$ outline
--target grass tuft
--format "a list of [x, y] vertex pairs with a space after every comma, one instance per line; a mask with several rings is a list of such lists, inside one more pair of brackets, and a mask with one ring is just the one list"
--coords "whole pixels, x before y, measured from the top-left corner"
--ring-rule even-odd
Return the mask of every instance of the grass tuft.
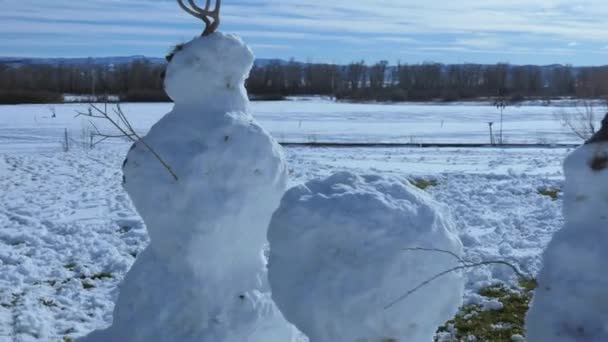
[[541, 188], [542, 189], [538, 189], [538, 193], [541, 195], [549, 197], [554, 201], [555, 201], [558, 199], [561, 192], [561, 190], [559, 189]]
[[518, 335], [525, 336], [525, 319], [532, 296], [533, 290], [538, 286], [534, 279], [521, 280], [518, 287], [512, 289], [501, 285], [487, 287], [479, 291], [480, 295], [489, 299], [495, 299], [499, 301], [503, 304], [503, 308], [498, 310], [488, 310], [484, 311], [480, 305], [476, 304], [467, 305], [461, 308], [456, 317], [438, 330], [438, 332], [455, 332], [455, 341], [469, 341], [473, 335], [477, 341], [511, 342], [513, 336]]
[[434, 187], [438, 186], [438, 181], [434, 179], [415, 178], [417, 179], [410, 180], [410, 183], [416, 187], [422, 190], [425, 190], [430, 187]]
[[106, 272], [100, 272], [102, 273], [95, 274], [90, 277], [90, 279], [95, 280], [112, 279], [113, 277], [114, 276], [110, 273]]
[[92, 284], [84, 281], [82, 281], [82, 285], [85, 290], [89, 290], [95, 288], [95, 285]]

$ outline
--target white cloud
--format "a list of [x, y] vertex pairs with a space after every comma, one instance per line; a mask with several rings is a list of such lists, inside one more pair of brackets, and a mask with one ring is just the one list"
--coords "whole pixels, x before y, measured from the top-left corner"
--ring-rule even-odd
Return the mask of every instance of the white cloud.
[[[573, 50], [559, 48], [565, 44], [570, 48], [581, 46], [605, 44], [608, 30], [604, 20], [608, 15], [608, 0], [462, 0], [458, 1], [428, 0], [423, 2], [410, 0], [231, 0], [223, 4], [222, 29], [243, 35], [261, 50], [300, 50], [318, 59], [325, 50], [314, 48], [313, 44], [332, 44], [343, 53], [379, 49], [400, 49], [406, 46], [418, 51], [447, 51], [469, 53], [523, 53], [535, 50], [540, 55], [544, 53], [570, 54]], [[55, 40], [58, 44], [77, 46], [79, 41], [88, 46], [93, 38], [102, 46], [123, 41], [132, 41], [135, 50], [138, 44], [159, 47], [188, 39], [202, 31], [202, 23], [179, 9], [174, 0], [94, 0], [84, 1], [62, 0], [0, 0], [3, 9], [0, 13], [0, 40], [6, 50], [13, 46], [24, 46], [18, 40], [49, 46]]]

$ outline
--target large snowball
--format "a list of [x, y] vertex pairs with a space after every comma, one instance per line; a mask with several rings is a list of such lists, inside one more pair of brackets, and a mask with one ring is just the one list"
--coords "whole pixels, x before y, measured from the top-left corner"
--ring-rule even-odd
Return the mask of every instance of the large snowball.
[[608, 341], [608, 276], [606, 264], [608, 257], [608, 168], [608, 146], [604, 143], [593, 143], [581, 147], [568, 156], [564, 165], [566, 180], [564, 199], [564, 214], [566, 222], [564, 228], [556, 233], [543, 255], [543, 267], [538, 277], [539, 286], [535, 293], [532, 305], [527, 318], [528, 342], [576, 342], [580, 341], [597, 342]]
[[[149, 133], [131, 149], [123, 167], [124, 187], [147, 226], [152, 243], [139, 256], [120, 287], [120, 293], [114, 313], [114, 323], [109, 329], [90, 335], [89, 341], [163, 342], [167, 341], [196, 342], [283, 342], [292, 340], [293, 330], [276, 308], [269, 295], [263, 253], [269, 221], [286, 188], [287, 166], [280, 147], [249, 113], [247, 96], [243, 84], [252, 62], [251, 52], [238, 38], [217, 33], [207, 37], [196, 38], [176, 53], [168, 69], [166, 86], [176, 103], [174, 109], [153, 126]], [[157, 157], [161, 158], [177, 176], [176, 180]]]
[[278, 210], [274, 215], [268, 233], [270, 245], [269, 278], [275, 301], [287, 319], [293, 323], [314, 342], [357, 341], [432, 341], [436, 328], [453, 317], [461, 303], [464, 283], [461, 273], [452, 273], [424, 287], [407, 298], [386, 310], [387, 304], [439, 273], [460, 265], [454, 256], [439, 252], [406, 251], [407, 248], [441, 249], [461, 256], [463, 246], [454, 231], [454, 225], [443, 207], [403, 180], [370, 175], [360, 176], [348, 173], [340, 173], [323, 180], [316, 180], [290, 190], [284, 197]]

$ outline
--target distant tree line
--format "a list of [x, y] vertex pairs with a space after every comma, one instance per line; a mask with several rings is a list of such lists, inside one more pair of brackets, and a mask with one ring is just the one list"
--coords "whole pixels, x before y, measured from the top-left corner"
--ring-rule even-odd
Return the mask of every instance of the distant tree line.
[[[501, 63], [493, 65], [466, 64], [450, 65], [431, 63], [390, 65], [385, 60], [368, 66], [364, 61], [341, 65], [276, 60], [255, 64], [247, 82], [248, 93], [255, 99], [278, 99], [292, 95], [326, 95], [345, 100], [362, 101], [418, 101], [437, 100], [450, 101], [472, 99], [502, 95], [515, 100], [529, 98], [568, 96], [587, 98], [608, 96], [608, 66], [575, 68], [571, 66], [518, 66]], [[118, 95], [122, 101], [169, 101], [163, 89], [164, 65], [141, 59], [128, 64], [109, 66], [91, 64], [69, 65], [47, 65], [29, 64], [18, 66], [0, 63], [0, 103], [44, 103], [61, 101], [61, 94], [90, 95]]]
[[155, 101], [169, 101], [163, 90], [163, 81], [161, 76], [166, 66], [148, 62], [144, 60], [138, 61], [132, 63], [115, 66], [107, 66], [90, 64], [84, 65], [40, 65], [36, 64], [13, 67], [14, 66], [0, 64], [0, 103], [19, 102], [22, 98], [27, 100], [31, 97], [39, 97], [42, 104], [54, 99], [59, 101], [62, 94], [87, 95], [120, 95], [121, 99], [136, 101]]

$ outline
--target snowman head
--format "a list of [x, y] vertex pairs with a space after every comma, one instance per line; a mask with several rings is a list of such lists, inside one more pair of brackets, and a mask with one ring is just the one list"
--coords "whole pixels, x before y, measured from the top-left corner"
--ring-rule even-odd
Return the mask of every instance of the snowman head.
[[236, 36], [218, 33], [196, 38], [188, 43], [178, 47], [171, 57], [166, 71], [164, 84], [167, 94], [177, 103], [203, 102], [210, 97], [215, 98], [221, 94], [227, 94], [237, 92], [244, 92], [244, 83], [253, 64], [254, 56], [250, 49]]
[[205, 102], [209, 99], [217, 100], [219, 96], [230, 94], [244, 94], [244, 83], [253, 64], [254, 58], [252, 51], [236, 36], [215, 32], [219, 24], [219, 13], [221, 0], [216, 0], [216, 8], [210, 11], [210, 0], [206, 0], [205, 8], [196, 5], [194, 0], [188, 0], [190, 7], [186, 6], [183, 0], [177, 0], [181, 8], [188, 13], [204, 21], [205, 27], [203, 34], [188, 43], [177, 46], [167, 58], [169, 63], [165, 74], [164, 85], [167, 94], [177, 103], [196, 103]]

